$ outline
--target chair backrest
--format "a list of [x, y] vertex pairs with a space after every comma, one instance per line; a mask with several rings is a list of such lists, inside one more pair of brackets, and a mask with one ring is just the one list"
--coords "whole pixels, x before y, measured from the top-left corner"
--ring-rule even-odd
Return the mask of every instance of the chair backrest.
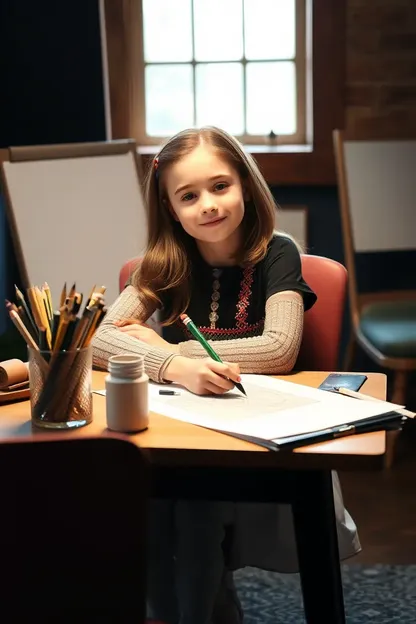
[[119, 291], [121, 292], [125, 287], [126, 283], [136, 268], [140, 260], [137, 256], [126, 261], [122, 266], [119, 273]]
[[[317, 302], [305, 315], [304, 332], [302, 344], [296, 366], [297, 369], [312, 370], [336, 370], [338, 365], [342, 327], [347, 285], [347, 270], [343, 265], [329, 258], [304, 254], [302, 258], [302, 272], [305, 280], [316, 293], [318, 297]], [[123, 289], [128, 278], [137, 265], [139, 259], [135, 258], [127, 261], [120, 270], [120, 290]]]
[[357, 277], [355, 257], [356, 252], [366, 252], [416, 249], [416, 212], [414, 208], [414, 199], [416, 195], [416, 180], [413, 163], [416, 157], [416, 140], [368, 140], [364, 137], [354, 137], [342, 130], [334, 130], [333, 137], [341, 220], [344, 255], [349, 278], [348, 288], [352, 322], [357, 329], [359, 322], [359, 314], [362, 306], [374, 299], [374, 294], [363, 293], [357, 282]]
[[15, 616], [29, 608], [32, 617], [61, 616], [71, 613], [75, 621], [88, 613], [94, 622], [101, 613], [104, 621], [109, 613], [116, 621], [134, 621], [139, 624], [145, 621], [145, 596], [147, 465], [139, 447], [121, 436], [86, 438], [51, 433], [24, 438], [0, 441], [0, 460], [2, 512], [0, 516], [1, 563], [4, 572], [0, 589], [0, 604], [5, 613], [10, 609]]
[[296, 365], [296, 370], [314, 370], [335, 371], [338, 367], [342, 327], [346, 297], [348, 276], [346, 268], [336, 261], [325, 257], [302, 254], [302, 273], [305, 280], [317, 295], [317, 300], [314, 306], [305, 313], [303, 338], [300, 351]]

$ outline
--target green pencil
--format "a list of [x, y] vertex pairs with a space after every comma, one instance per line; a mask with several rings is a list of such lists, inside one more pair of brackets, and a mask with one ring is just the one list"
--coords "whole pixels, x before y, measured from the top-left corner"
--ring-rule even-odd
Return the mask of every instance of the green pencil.
[[[195, 338], [201, 345], [212, 359], [220, 363], [223, 363], [220, 357], [211, 346], [195, 325], [188, 315], [184, 314], [180, 314], [180, 319], [189, 330]], [[246, 393], [242, 384], [237, 382], [233, 382], [236, 387], [246, 396]]]

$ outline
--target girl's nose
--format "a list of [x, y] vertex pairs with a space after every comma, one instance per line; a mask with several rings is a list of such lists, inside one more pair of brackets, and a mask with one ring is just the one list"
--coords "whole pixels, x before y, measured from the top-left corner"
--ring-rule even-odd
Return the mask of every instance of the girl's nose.
[[202, 208], [202, 214], [212, 214], [217, 212], [218, 210], [219, 209], [215, 206], [210, 206], [212, 207], [206, 207]]

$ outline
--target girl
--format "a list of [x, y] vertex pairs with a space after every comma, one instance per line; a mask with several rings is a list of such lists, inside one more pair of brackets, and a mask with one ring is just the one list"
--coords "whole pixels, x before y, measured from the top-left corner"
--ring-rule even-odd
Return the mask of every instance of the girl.
[[[122, 352], [143, 354], [147, 373], [153, 381], [178, 383], [196, 394], [222, 394], [231, 389], [242, 373], [280, 374], [291, 371], [296, 361], [302, 337], [304, 311], [314, 304], [316, 297], [302, 278], [300, 256], [296, 244], [288, 237], [274, 232], [276, 206], [272, 196], [254, 161], [234, 138], [216, 127], [184, 130], [168, 141], [155, 159], [146, 179], [145, 200], [148, 211], [148, 247], [138, 269], [101, 324], [93, 343], [95, 366], [106, 368], [109, 356]], [[232, 568], [253, 565], [281, 571], [296, 571], [296, 549], [290, 512], [288, 506], [176, 501], [157, 501], [153, 507], [149, 530], [149, 604], [151, 616], [171, 624], [211, 624], [216, 598], [222, 596], [221, 613], [215, 615], [230, 624], [241, 621], [241, 609], [226, 599], [234, 595], [230, 577], [226, 574], [222, 546], [226, 526], [233, 523]], [[341, 554], [347, 557], [359, 549], [355, 526], [344, 509], [338, 485], [335, 481]], [[223, 363], [213, 362], [177, 319], [185, 311], [208, 339], [213, 341]], [[162, 330], [160, 335], [145, 323], [157, 309]]]

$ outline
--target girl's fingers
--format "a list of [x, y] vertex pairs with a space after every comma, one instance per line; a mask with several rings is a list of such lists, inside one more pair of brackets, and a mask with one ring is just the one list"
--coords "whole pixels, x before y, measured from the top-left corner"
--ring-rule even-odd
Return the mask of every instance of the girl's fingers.
[[120, 319], [122, 320], [115, 321], [114, 323], [118, 328], [127, 327], [133, 325], [137, 325], [143, 327], [150, 328], [150, 326], [146, 323], [139, 323], [137, 319]]
[[207, 381], [214, 385], [222, 392], [226, 392], [234, 387], [233, 381], [229, 380], [225, 376], [221, 375], [211, 372], [211, 374], [207, 377]]
[[121, 332], [128, 333], [134, 331], [138, 332], [141, 328], [141, 326], [137, 324], [130, 324], [119, 328]]
[[208, 393], [216, 395], [220, 395], [224, 394], [227, 390], [221, 387], [220, 387], [213, 383], [209, 381], [205, 382], [205, 387]]

